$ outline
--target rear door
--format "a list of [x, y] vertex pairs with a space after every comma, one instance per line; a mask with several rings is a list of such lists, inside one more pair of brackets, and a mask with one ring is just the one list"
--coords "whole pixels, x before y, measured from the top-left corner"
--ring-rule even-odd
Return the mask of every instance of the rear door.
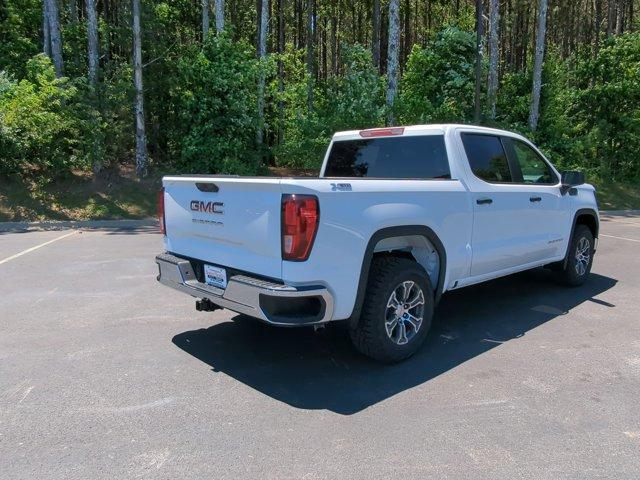
[[281, 194], [280, 180], [263, 178], [195, 177], [177, 176], [162, 179], [165, 190], [166, 248], [171, 253], [196, 259], [209, 264], [231, 268], [273, 278], [281, 278], [281, 240], [280, 236]]

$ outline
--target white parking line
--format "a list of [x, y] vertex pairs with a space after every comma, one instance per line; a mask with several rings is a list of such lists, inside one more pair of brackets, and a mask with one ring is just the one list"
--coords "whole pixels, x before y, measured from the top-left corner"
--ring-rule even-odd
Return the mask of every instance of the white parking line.
[[640, 243], [640, 240], [623, 237], [616, 236], [603, 234], [599, 234], [599, 236], [608, 237], [612, 238], [625, 240], [633, 242]]
[[30, 248], [11, 256], [4, 259], [0, 260], [0, 264], [8, 262], [21, 256], [36, 250], [52, 243], [70, 236], [76, 234], [78, 231], [75, 230], [71, 232], [55, 238], [51, 240], [35, 246]]
[[640, 227], [640, 224], [636, 223], [628, 222], [619, 220], [611, 219], [602, 219], [603, 223], [605, 223], [609, 222], [623, 225], [627, 225], [631, 226]]

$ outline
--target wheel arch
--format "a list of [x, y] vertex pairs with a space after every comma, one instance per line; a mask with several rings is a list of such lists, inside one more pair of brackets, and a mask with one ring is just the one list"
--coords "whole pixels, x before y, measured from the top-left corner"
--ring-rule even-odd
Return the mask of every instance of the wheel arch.
[[381, 241], [398, 237], [424, 237], [435, 249], [439, 257], [437, 285], [432, 285], [434, 290], [434, 300], [437, 305], [443, 292], [446, 273], [446, 268], [447, 260], [446, 251], [442, 242], [438, 236], [431, 228], [421, 225], [407, 225], [382, 228], [374, 233], [370, 238], [367, 244], [362, 263], [358, 285], [355, 304], [349, 321], [353, 324], [357, 322], [360, 316], [364, 300], [370, 269], [374, 255], [382, 253], [375, 251], [376, 247]]
[[572, 229], [572, 234], [575, 229], [576, 225], [583, 224], [587, 226], [591, 231], [595, 239], [598, 237], [599, 229], [599, 222], [598, 217], [595, 211], [596, 210], [584, 208], [577, 211], [574, 218]]
[[567, 244], [567, 249], [563, 263], [566, 268], [571, 243], [576, 229], [578, 225], [586, 225], [590, 230], [593, 235], [597, 240], [599, 232], [599, 222], [598, 215], [594, 209], [590, 208], [583, 208], [577, 210], [574, 215], [570, 235]]

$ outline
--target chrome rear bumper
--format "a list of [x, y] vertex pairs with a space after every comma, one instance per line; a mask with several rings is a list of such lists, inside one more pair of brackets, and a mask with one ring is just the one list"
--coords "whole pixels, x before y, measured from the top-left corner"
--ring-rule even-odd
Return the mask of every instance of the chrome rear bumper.
[[[267, 281], [244, 275], [233, 275], [228, 280], [226, 290], [199, 282], [190, 261], [167, 253], [155, 256], [160, 271], [157, 280], [162, 284], [190, 295], [196, 298], [204, 298], [221, 307], [257, 318], [271, 324], [287, 326], [310, 325], [331, 321], [333, 309], [333, 297], [324, 286], [312, 286], [296, 287]], [[308, 299], [318, 309], [309, 315], [292, 313], [287, 304], [299, 303]], [[273, 305], [281, 305], [280, 312], [274, 310]]]

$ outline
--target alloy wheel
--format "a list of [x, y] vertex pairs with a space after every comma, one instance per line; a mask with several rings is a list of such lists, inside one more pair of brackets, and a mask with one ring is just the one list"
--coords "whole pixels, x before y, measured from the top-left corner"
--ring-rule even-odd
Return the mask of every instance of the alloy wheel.
[[590, 260], [591, 255], [590, 248], [590, 243], [588, 239], [584, 237], [580, 238], [580, 239], [576, 248], [575, 257], [576, 261], [575, 266], [576, 273], [580, 276], [584, 275], [586, 273]]
[[385, 323], [385, 328], [387, 336], [397, 345], [404, 345], [411, 341], [420, 329], [423, 322], [425, 301], [424, 293], [419, 285], [412, 281], [405, 281], [396, 286], [389, 298], [387, 303]]

